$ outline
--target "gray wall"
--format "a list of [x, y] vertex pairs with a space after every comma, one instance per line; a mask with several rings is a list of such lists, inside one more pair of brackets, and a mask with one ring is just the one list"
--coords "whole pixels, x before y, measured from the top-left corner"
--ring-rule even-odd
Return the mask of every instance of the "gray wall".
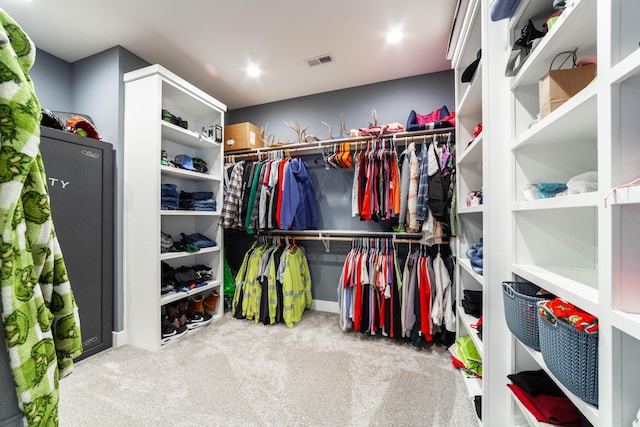
[[[334, 138], [338, 137], [338, 124], [340, 113], [344, 112], [346, 129], [365, 127], [372, 121], [370, 110], [374, 107], [378, 114], [378, 124], [399, 122], [405, 126], [409, 112], [413, 109], [423, 115], [445, 105], [452, 111], [454, 107], [454, 75], [451, 70], [437, 73], [385, 82], [230, 111], [227, 116], [227, 124], [248, 121], [258, 126], [263, 126], [268, 122], [268, 134], [272, 133], [284, 140], [294, 140], [295, 133], [282, 122], [296, 121], [302, 126], [311, 125], [308, 134], [315, 134], [324, 138], [327, 134], [321, 120], [331, 124]], [[387, 222], [362, 221], [351, 216], [351, 190], [353, 179], [353, 169], [326, 169], [320, 153], [300, 156], [307, 163], [315, 189], [319, 210], [319, 229], [391, 231], [391, 224]], [[346, 255], [352, 243], [330, 242], [330, 253], [326, 252], [322, 242], [303, 241], [298, 243], [305, 248], [310, 266], [313, 286], [313, 296], [314, 300], [337, 301], [337, 284]], [[243, 256], [253, 239], [245, 234], [227, 232], [225, 242], [227, 258], [232, 268], [237, 269], [242, 261]], [[406, 248], [399, 248], [401, 253], [406, 253]]]
[[123, 327], [124, 299], [123, 292], [122, 254], [122, 156], [124, 105], [124, 89], [123, 74], [150, 64], [120, 46], [117, 46], [71, 64], [38, 49], [36, 62], [30, 73], [35, 85], [37, 95], [43, 107], [59, 111], [75, 112], [89, 115], [94, 122], [102, 140], [113, 145], [115, 152], [115, 164], [116, 172], [114, 225], [115, 233], [115, 249], [114, 326], [114, 331], [121, 331]]
[[35, 90], [42, 107], [50, 110], [61, 111], [72, 111], [73, 101], [72, 68], [72, 64], [58, 58], [42, 50], [37, 49], [35, 62], [29, 74], [34, 84]]
[[406, 125], [407, 118], [411, 109], [421, 114], [427, 114], [445, 104], [449, 109], [454, 109], [454, 71], [442, 72], [422, 75], [303, 97], [229, 111], [225, 119], [226, 125], [242, 122], [250, 122], [259, 127], [268, 125], [267, 133], [275, 135], [279, 141], [295, 140], [295, 133], [283, 123], [297, 121], [302, 127], [310, 125], [306, 135], [316, 135], [322, 138], [327, 136], [327, 128], [320, 121], [325, 121], [331, 126], [333, 138], [339, 138], [339, 115], [344, 112], [345, 129], [367, 127], [372, 121], [371, 110], [375, 107], [379, 124], [397, 122]]
[[119, 81], [118, 66], [118, 48], [112, 48], [83, 59], [72, 64], [73, 83], [74, 87], [73, 96], [73, 104], [76, 112], [90, 115], [93, 120], [102, 140], [112, 143], [117, 149], [119, 122], [118, 112], [119, 100], [118, 85]]

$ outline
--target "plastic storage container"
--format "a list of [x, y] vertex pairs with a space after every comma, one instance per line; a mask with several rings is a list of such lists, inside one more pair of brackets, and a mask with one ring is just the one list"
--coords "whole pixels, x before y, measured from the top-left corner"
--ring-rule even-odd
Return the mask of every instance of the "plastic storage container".
[[522, 343], [535, 350], [540, 352], [539, 336], [537, 314], [537, 302], [544, 301], [555, 297], [551, 294], [540, 296], [536, 295], [541, 288], [529, 282], [503, 282], [503, 300], [506, 322], [511, 333], [517, 337]]
[[555, 319], [554, 323], [548, 320], [541, 314], [537, 312], [540, 340], [540, 351], [549, 370], [564, 386], [587, 403], [598, 406], [598, 332], [589, 333], [582, 331], [567, 323], [558, 319], [541, 303], [539, 306], [546, 311], [547, 315]]

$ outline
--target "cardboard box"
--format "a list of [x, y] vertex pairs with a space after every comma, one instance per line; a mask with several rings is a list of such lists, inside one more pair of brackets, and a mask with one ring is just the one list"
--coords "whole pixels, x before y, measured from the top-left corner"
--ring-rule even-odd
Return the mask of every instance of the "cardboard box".
[[230, 125], [224, 127], [224, 152], [261, 148], [264, 148], [264, 142], [260, 135], [260, 129], [254, 125], [248, 122], [241, 123]]
[[539, 80], [539, 96], [540, 118], [543, 118], [559, 107], [589, 84], [596, 76], [596, 64], [590, 64], [567, 69], [561, 69], [551, 70]]

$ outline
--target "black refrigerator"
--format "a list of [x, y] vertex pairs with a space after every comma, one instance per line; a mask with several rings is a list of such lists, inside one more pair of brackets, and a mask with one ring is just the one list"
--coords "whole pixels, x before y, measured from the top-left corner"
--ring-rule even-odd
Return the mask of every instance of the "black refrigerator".
[[109, 143], [41, 126], [41, 139], [40, 148], [47, 178], [54, 224], [67, 268], [70, 282], [79, 309], [83, 347], [83, 353], [78, 360], [112, 347], [114, 276], [114, 158], [113, 146]]

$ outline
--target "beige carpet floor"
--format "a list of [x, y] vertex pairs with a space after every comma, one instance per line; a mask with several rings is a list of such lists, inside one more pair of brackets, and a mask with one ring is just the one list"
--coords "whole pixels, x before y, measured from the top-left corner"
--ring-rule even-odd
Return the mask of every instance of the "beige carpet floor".
[[292, 330], [280, 325], [268, 326], [234, 318], [228, 313], [221, 319], [154, 353], [127, 346], [107, 350], [75, 364], [75, 372], [60, 382], [60, 425], [64, 427], [87, 426], [418, 426], [477, 426], [478, 422], [460, 373], [451, 366], [449, 353], [442, 346], [415, 350], [410, 344], [339, 330], [336, 314], [308, 311]]

